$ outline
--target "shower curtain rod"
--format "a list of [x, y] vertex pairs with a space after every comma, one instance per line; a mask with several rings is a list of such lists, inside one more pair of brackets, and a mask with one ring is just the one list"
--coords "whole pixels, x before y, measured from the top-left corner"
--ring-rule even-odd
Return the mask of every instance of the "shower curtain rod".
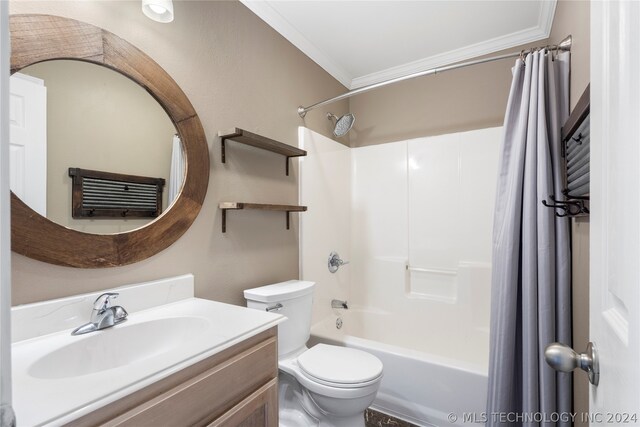
[[373, 84], [358, 88], [337, 96], [314, 104], [307, 107], [299, 106], [297, 111], [300, 117], [304, 118], [307, 112], [313, 109], [375, 89], [399, 82], [423, 76], [432, 75], [443, 72], [475, 65], [504, 59], [513, 58], [535, 51], [537, 49], [545, 48], [558, 51], [570, 51], [572, 44], [572, 36], [568, 35], [558, 45], [548, 45], [543, 47], [526, 49], [518, 52], [509, 53], [492, 57], [469, 61], [431, 69], [418, 72], [404, 76]]

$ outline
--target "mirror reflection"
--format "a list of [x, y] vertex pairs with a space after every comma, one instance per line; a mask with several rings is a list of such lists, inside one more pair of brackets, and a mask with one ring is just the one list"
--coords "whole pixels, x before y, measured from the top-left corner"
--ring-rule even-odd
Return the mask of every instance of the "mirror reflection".
[[[32, 65], [11, 76], [10, 128], [11, 158], [11, 190], [38, 213], [59, 224], [79, 231], [102, 234], [124, 232], [144, 226], [169, 207], [181, 189], [185, 167], [182, 155], [182, 147], [173, 124], [163, 109], [145, 89], [116, 71], [92, 63], [70, 60], [53, 60]], [[95, 192], [101, 193], [99, 202], [91, 201], [91, 190], [86, 190], [83, 197], [72, 200], [72, 179], [69, 168], [107, 172], [120, 179], [124, 175], [154, 179], [165, 184], [158, 187], [162, 200], [156, 211], [142, 218], [133, 214], [143, 198], [147, 206], [151, 197], [140, 192], [134, 197], [132, 193], [133, 185], [121, 186], [108, 182]], [[82, 218], [77, 215], [79, 202], [89, 207]], [[93, 211], [90, 203], [108, 203]], [[118, 187], [117, 192], [103, 190]]]

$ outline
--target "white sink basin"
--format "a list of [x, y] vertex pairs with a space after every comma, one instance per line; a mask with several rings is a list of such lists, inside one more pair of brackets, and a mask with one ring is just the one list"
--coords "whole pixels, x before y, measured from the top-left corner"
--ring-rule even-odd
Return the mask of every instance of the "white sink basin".
[[193, 297], [193, 276], [187, 275], [111, 290], [119, 293], [118, 302], [130, 313], [126, 321], [113, 327], [79, 336], [71, 336], [71, 331], [87, 321], [98, 292], [12, 308], [13, 337], [14, 341], [12, 345], [13, 403], [21, 427], [64, 425], [105, 405], [111, 403], [280, 323], [285, 318], [280, 315]]
[[32, 377], [47, 379], [74, 377], [95, 373], [119, 367], [163, 354], [185, 345], [190, 341], [203, 334], [207, 328], [211, 328], [211, 323], [206, 319], [198, 317], [173, 317], [146, 321], [139, 323], [123, 323], [110, 328], [95, 332], [82, 336], [76, 336], [77, 341], [73, 342], [45, 355], [33, 363], [28, 372]]

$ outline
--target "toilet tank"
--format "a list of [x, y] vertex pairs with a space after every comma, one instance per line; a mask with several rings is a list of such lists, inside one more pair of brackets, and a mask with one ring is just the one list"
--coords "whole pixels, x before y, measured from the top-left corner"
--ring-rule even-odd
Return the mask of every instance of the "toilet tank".
[[278, 325], [278, 350], [279, 356], [287, 355], [303, 348], [308, 340], [310, 335], [313, 293], [315, 283], [309, 281], [291, 280], [285, 282], [244, 290], [244, 296], [247, 301], [247, 307], [260, 310], [266, 310], [281, 303], [282, 309], [272, 311], [286, 316], [287, 320]]

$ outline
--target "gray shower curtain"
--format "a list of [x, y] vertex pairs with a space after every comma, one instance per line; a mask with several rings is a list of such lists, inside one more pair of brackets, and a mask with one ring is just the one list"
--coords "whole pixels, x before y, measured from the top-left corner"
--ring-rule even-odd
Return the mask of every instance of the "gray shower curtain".
[[560, 195], [562, 188], [561, 127], [569, 113], [568, 101], [570, 53], [563, 53], [555, 57], [545, 51], [538, 51], [516, 61], [504, 124], [504, 135], [498, 180], [493, 237], [492, 302], [487, 419], [487, 425], [570, 425], [568, 418], [572, 407], [571, 374], [557, 373], [545, 363], [543, 353], [547, 344], [558, 341], [571, 346], [570, 240], [568, 219], [555, 216], [554, 210], [543, 206], [541, 201], [553, 194]]

